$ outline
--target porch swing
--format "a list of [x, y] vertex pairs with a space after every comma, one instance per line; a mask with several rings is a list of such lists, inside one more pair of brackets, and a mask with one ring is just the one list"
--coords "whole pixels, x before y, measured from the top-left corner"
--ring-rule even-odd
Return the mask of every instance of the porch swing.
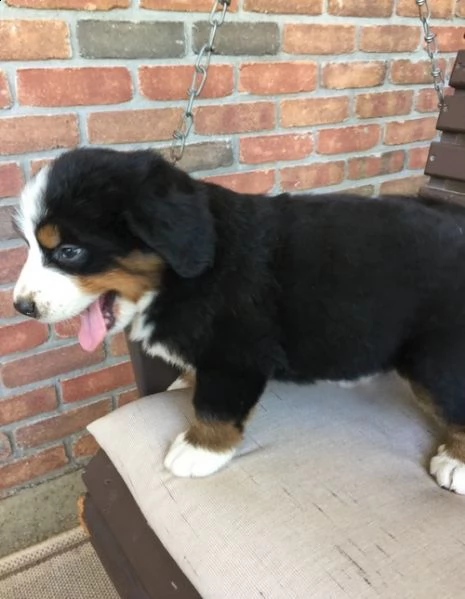
[[[150, 413], [154, 427], [160, 419], [169, 428], [178, 426], [172, 402], [183, 403], [185, 390], [164, 393], [180, 373], [160, 360], [146, 356], [138, 344], [128, 343], [140, 396], [159, 394], [157, 398], [141, 400], [140, 407], [127, 406], [130, 423], [123, 423], [115, 411], [91, 430], [102, 448], [88, 466], [83, 478], [88, 491], [80, 503], [81, 519], [102, 562], [123, 599], [200, 599], [196, 566], [208, 579], [204, 598], [266, 599], [353, 599], [361, 597], [458, 597], [463, 595], [462, 566], [463, 543], [453, 540], [463, 528], [463, 503], [457, 506], [452, 495], [442, 498], [442, 508], [422, 489], [426, 476], [414, 480], [425, 500], [412, 508], [414, 471], [408, 464], [400, 465], [381, 453], [378, 466], [387, 478], [368, 479], [361, 466], [357, 476], [357, 445], [343, 440], [351, 457], [338, 472], [342, 478], [347, 467], [361, 487], [333, 493], [330, 479], [323, 477], [318, 501], [311, 500], [313, 465], [308, 461], [308, 480], [297, 477], [296, 488], [282, 488], [275, 479], [259, 469], [252, 482], [247, 475], [179, 482], [168, 487], [168, 479], [156, 470], [160, 456], [155, 457], [153, 448], [140, 449], [130, 471], [125, 450], [115, 450], [113, 439], [122, 439], [128, 427], [136, 444], [138, 431], [147, 431]], [[436, 38], [429, 25], [430, 13], [427, 0], [417, 0], [439, 106], [438, 130], [442, 132], [441, 141], [432, 143], [425, 172], [431, 179], [419, 192], [426, 199], [465, 202], [465, 51], [459, 51], [449, 84], [455, 91], [454, 96], [444, 95], [444, 78], [439, 65]], [[173, 139], [172, 162], [180, 161], [193, 121], [193, 104], [205, 84], [216, 31], [223, 23], [231, 0], [215, 0], [210, 16], [211, 34], [198, 56], [186, 110]], [[418, 446], [424, 452], [427, 435], [414, 429], [408, 407], [403, 406], [397, 415], [375, 416], [375, 429], [385, 426], [399, 430], [396, 438], [406, 452], [417, 452], [411, 463], [417, 463]], [[290, 537], [279, 561], [273, 561], [257, 536], [257, 523], [262, 522], [262, 538], [270, 539], [270, 528]], [[306, 556], [300, 529], [292, 529], [294, 515], [307, 515], [307, 526], [313, 550]], [[133, 480], [156, 476], [154, 496], [149, 500]], [[227, 506], [232, 495], [239, 494], [240, 513]], [[340, 399], [357, 409], [357, 391]], [[402, 438], [402, 424], [417, 435], [414, 442]], [[363, 505], [365, 496], [371, 496], [374, 513], [369, 515]], [[284, 521], [281, 505], [293, 504]], [[299, 492], [305, 487], [307, 502], [299, 502]], [[298, 456], [284, 468], [298, 468]], [[221, 579], [235, 580], [236, 587], [223, 584]], [[279, 460], [268, 469], [281, 469]], [[447, 509], [454, 510], [454, 516], [446, 517]], [[187, 537], [183, 546], [175, 541]], [[392, 479], [397, 492], [390, 492]], [[259, 549], [264, 561], [256, 559]], [[350, 413], [345, 424], [353, 421]], [[193, 529], [192, 519], [200, 526]], [[263, 524], [265, 510], [268, 524]], [[339, 412], [332, 410], [336, 421]]]

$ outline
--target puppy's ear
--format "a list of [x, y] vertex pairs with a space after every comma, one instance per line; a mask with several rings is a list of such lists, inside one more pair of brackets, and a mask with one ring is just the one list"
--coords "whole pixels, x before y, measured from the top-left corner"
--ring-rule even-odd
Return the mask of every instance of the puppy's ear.
[[126, 220], [132, 232], [136, 236], [163, 258], [180, 277], [191, 278], [199, 275], [214, 263], [215, 235], [212, 216], [209, 209], [208, 201], [197, 193], [187, 193], [172, 189], [161, 195], [151, 195], [136, 199], [126, 213]]

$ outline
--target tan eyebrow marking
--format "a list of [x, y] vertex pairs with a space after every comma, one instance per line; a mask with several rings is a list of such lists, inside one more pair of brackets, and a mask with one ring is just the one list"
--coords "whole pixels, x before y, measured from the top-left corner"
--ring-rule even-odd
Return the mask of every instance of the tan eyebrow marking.
[[60, 244], [61, 240], [61, 236], [57, 226], [52, 224], [46, 224], [41, 226], [36, 233], [36, 236], [41, 246], [42, 246], [48, 249], [54, 249]]

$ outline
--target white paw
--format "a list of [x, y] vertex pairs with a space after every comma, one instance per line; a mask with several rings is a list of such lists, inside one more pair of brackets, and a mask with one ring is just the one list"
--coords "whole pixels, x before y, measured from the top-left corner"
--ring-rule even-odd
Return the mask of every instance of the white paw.
[[432, 458], [430, 465], [430, 474], [436, 478], [437, 482], [441, 487], [460, 494], [465, 494], [465, 463], [450, 456], [447, 451], [445, 445], [441, 445], [438, 449], [437, 455]]
[[195, 447], [185, 440], [186, 433], [181, 433], [175, 440], [171, 446], [167, 454], [163, 465], [175, 475], [181, 477], [205, 477], [215, 472], [231, 460], [235, 452], [235, 448], [225, 452], [215, 452], [199, 447]]

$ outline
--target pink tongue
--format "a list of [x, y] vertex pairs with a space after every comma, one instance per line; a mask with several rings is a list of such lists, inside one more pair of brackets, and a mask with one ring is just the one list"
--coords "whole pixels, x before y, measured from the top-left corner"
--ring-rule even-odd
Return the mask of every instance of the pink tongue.
[[103, 340], [107, 331], [99, 300], [97, 298], [80, 316], [81, 320], [81, 324], [78, 337], [81, 347], [86, 351], [90, 352], [94, 351]]

